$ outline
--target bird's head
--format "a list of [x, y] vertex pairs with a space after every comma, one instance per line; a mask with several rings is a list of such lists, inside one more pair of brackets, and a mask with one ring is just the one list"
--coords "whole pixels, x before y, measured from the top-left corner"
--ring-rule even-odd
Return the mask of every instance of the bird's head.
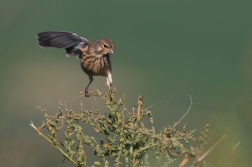
[[110, 54], [114, 55], [114, 50], [115, 46], [112, 40], [108, 38], [102, 38], [100, 39], [101, 43], [102, 46], [101, 46], [103, 49], [103, 54]]

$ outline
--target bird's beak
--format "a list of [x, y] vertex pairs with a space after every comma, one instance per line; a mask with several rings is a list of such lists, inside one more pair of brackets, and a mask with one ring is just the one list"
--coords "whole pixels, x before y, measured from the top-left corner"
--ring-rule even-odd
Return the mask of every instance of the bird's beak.
[[113, 49], [109, 50], [109, 53], [113, 55], [114, 55], [114, 51], [112, 50]]

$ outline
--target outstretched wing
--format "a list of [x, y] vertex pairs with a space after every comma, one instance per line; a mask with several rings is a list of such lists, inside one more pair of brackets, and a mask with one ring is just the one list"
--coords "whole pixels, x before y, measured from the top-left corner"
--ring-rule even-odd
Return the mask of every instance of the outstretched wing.
[[88, 42], [89, 41], [85, 38], [78, 35], [74, 33], [61, 31], [48, 31], [46, 32], [42, 32], [37, 34], [38, 45], [42, 47], [46, 47], [65, 48], [66, 50], [67, 56], [73, 56], [77, 53], [74, 52], [78, 52], [78, 48], [87, 46]]

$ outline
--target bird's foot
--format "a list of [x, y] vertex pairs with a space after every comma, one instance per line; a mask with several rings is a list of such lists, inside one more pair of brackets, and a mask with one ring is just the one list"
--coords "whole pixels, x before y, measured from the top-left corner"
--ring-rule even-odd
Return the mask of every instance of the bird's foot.
[[108, 86], [109, 88], [110, 93], [113, 93], [113, 90], [111, 82]]
[[90, 92], [89, 94], [88, 89], [85, 89], [85, 92], [81, 92], [79, 93], [86, 95], [84, 96], [88, 97], [90, 96]]
[[112, 85], [110, 85], [109, 90], [109, 94], [110, 100], [112, 103], [112, 104], [116, 103], [114, 102], [115, 98], [116, 87], [112, 88]]
[[85, 92], [85, 96], [88, 97], [90, 96], [90, 94], [86, 88]]

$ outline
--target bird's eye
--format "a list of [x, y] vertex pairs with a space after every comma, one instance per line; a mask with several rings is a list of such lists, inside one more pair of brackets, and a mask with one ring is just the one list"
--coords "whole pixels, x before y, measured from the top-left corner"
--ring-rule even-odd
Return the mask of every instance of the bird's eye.
[[107, 48], [108, 48], [108, 46], [104, 44], [104, 47]]

